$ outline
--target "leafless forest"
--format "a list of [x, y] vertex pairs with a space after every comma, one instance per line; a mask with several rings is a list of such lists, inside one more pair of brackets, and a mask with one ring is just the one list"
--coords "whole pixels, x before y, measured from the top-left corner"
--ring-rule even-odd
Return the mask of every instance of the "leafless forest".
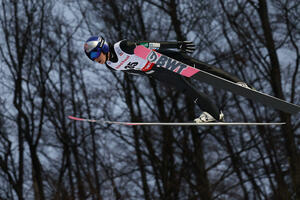
[[199, 200], [260, 200], [264, 199], [279, 200], [300, 199], [300, 115], [290, 115], [222, 90], [216, 90], [210, 86], [197, 81], [191, 81], [199, 90], [208, 94], [223, 111], [227, 121], [264, 122], [286, 122], [286, 126], [210, 127], [130, 127], [76, 122], [68, 120], [68, 115], [119, 121], [134, 121], [189, 122], [202, 112], [185, 96], [172, 88], [167, 88], [160, 83], [146, 77], [111, 71], [104, 66], [90, 61], [85, 55], [83, 49], [84, 42], [89, 36], [102, 34], [110, 43], [123, 39], [161, 41], [192, 40], [197, 48], [192, 56], [238, 76], [261, 91], [300, 105], [300, 0], [103, 0], [1, 0], [0, 23], [0, 90], [0, 199], [27, 200], [73, 200], [77, 199], [102, 200], [155, 200]]

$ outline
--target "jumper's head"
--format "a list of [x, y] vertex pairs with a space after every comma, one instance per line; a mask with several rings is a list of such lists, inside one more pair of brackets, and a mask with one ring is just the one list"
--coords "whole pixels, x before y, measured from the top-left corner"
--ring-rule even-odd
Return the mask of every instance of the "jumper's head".
[[107, 54], [109, 51], [109, 46], [107, 42], [105, 41], [103, 37], [99, 36], [92, 36], [85, 42], [84, 46], [84, 50], [87, 56], [93, 61], [100, 56], [101, 53]]

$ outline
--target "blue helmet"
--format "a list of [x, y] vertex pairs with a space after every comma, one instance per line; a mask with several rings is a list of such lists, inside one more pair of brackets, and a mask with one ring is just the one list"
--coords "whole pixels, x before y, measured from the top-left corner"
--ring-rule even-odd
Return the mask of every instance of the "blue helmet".
[[105, 55], [106, 54], [109, 52], [109, 46], [107, 42], [105, 41], [103, 37], [99, 36], [92, 36], [85, 42], [84, 46], [84, 50], [86, 54], [90, 59], [94, 61], [94, 60], [100, 56], [100, 55], [102, 51]]

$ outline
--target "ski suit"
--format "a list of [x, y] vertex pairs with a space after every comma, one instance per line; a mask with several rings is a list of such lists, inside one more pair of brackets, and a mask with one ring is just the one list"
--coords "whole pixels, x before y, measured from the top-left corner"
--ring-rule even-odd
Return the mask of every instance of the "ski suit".
[[[193, 66], [207, 72], [218, 76], [233, 82], [242, 82], [240, 79], [220, 69], [197, 60], [181, 52], [177, 51], [171, 51], [170, 48], [178, 48], [176, 42], [153, 42], [145, 41], [135, 42], [126, 40], [122, 40], [110, 46], [110, 51], [111, 55], [108, 61], [106, 61], [106, 66], [115, 70], [119, 70], [135, 74], [146, 75], [167, 85], [173, 87], [181, 92], [185, 93], [189, 97], [199, 106], [201, 110], [207, 112], [212, 115], [215, 119], [219, 119], [220, 110], [218, 108], [215, 103], [213, 103], [207, 95], [201, 92], [199, 92], [188, 82], [180, 75], [169, 70], [152, 64], [134, 55], [134, 50], [137, 45], [148, 45], [145, 47], [151, 48], [151, 44], [157, 51], [176, 60], [180, 61], [188, 65]], [[141, 71], [146, 68], [148, 70]]]

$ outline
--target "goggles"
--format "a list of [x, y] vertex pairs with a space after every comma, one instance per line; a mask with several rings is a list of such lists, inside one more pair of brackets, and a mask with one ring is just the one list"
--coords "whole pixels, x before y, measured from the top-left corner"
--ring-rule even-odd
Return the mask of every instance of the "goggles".
[[91, 58], [93, 61], [100, 56], [101, 52], [101, 49], [98, 50], [92, 51], [89, 53], [90, 60]]
[[103, 48], [99, 47], [99, 43], [96, 48], [92, 50], [89, 54], [90, 59], [94, 61], [95, 59], [99, 57], [102, 51], [102, 49]]

